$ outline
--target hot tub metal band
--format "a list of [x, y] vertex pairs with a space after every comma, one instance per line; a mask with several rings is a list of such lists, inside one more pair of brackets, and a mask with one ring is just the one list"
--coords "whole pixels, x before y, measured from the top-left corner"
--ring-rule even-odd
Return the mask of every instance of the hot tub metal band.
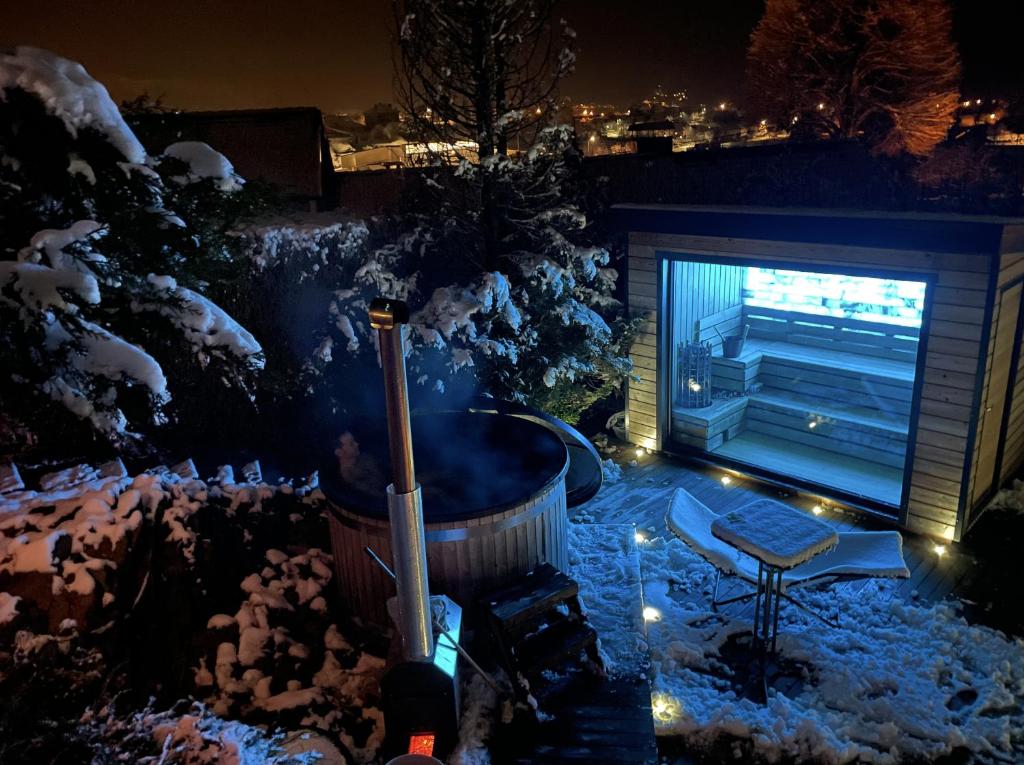
[[[425, 541], [430, 542], [458, 542], [497, 534], [520, 525], [535, 518], [551, 508], [547, 502], [541, 502], [526, 511], [507, 518], [484, 524], [453, 529], [425, 530]], [[386, 528], [383, 523], [377, 524], [368, 523], [341, 512], [332, 512], [332, 518], [346, 527], [359, 531], [379, 531]]]

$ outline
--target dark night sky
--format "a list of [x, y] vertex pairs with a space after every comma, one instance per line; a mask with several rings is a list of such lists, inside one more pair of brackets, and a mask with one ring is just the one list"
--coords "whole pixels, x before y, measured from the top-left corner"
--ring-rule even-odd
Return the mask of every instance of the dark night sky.
[[[140, 94], [163, 95], [166, 105], [196, 109], [315, 105], [329, 111], [358, 110], [391, 97], [392, 80], [389, 41], [390, 2], [386, 0], [274, 0], [180, 0], [156, 3], [145, 0], [62, 0], [58, 2], [19, 3], [17, 13], [6, 13], [0, 31], [0, 46], [27, 44], [42, 46], [80, 61], [120, 99]], [[629, 104], [650, 92], [659, 83], [670, 89], [685, 88], [694, 102], [736, 99], [742, 95], [744, 55], [750, 33], [763, 10], [763, 0], [641, 2], [621, 0], [564, 0], [560, 12], [578, 32], [579, 55], [577, 71], [562, 88], [573, 99]], [[1014, 4], [981, 0], [954, 0], [956, 31], [965, 68], [965, 95], [1021, 93], [1024, 68], [1018, 63], [1019, 29], [1010, 10]]]

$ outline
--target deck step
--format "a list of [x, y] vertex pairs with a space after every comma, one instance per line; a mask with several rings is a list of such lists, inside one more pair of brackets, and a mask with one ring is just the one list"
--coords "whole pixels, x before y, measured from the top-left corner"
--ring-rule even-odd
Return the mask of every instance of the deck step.
[[597, 645], [597, 633], [588, 622], [579, 599], [579, 585], [575, 580], [548, 564], [541, 564], [529, 575], [482, 598], [481, 603], [487, 616], [496, 652], [510, 678], [525, 678], [529, 686], [529, 695], [525, 683], [515, 683], [517, 695], [521, 701], [527, 701], [530, 693], [539, 701], [560, 695], [567, 680], [584, 675], [591, 677], [604, 677], [604, 667]]
[[506, 630], [510, 630], [526, 622], [554, 606], [578, 594], [578, 583], [548, 564], [542, 564], [529, 575], [511, 586], [490, 594], [488, 598], [489, 608], [493, 618]]
[[597, 633], [589, 624], [568, 618], [554, 622], [541, 631], [525, 638], [513, 649], [516, 657], [521, 666], [528, 667], [531, 673], [554, 666], [566, 659], [575, 656], [596, 643]]

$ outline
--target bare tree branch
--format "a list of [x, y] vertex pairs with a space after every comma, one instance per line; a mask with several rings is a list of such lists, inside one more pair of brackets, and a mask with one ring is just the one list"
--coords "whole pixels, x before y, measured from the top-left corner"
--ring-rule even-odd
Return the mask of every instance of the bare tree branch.
[[765, 14], [752, 35], [748, 58], [750, 102], [760, 115], [781, 124], [794, 124], [801, 134], [864, 138], [877, 153], [892, 155], [904, 152], [925, 155], [947, 136], [959, 99], [960, 62], [952, 36], [952, 19], [946, 0], [768, 0]]

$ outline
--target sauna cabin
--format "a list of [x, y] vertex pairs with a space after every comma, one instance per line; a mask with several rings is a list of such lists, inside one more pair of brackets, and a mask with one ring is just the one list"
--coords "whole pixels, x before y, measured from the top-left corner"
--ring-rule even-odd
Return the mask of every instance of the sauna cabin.
[[1024, 377], [1020, 352], [1024, 274], [1024, 220], [946, 215], [619, 204], [614, 210], [619, 227], [628, 233], [628, 307], [646, 320], [631, 352], [636, 374], [627, 389], [627, 430], [631, 441], [646, 448], [699, 459], [801, 490], [887, 519], [909, 530], [959, 541], [995, 492], [1018, 473], [1024, 460]]

